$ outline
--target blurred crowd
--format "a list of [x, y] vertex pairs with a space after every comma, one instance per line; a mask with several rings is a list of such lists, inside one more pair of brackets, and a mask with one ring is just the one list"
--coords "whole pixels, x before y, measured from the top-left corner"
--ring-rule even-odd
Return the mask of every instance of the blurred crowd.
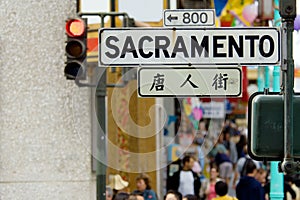
[[[270, 168], [269, 163], [256, 161], [250, 158], [247, 152], [247, 134], [239, 130], [238, 126], [234, 122], [224, 123], [221, 134], [216, 138], [214, 147], [205, 157], [197, 155], [185, 154], [183, 158], [179, 159], [180, 166], [177, 171], [167, 178], [167, 184], [166, 193], [159, 199], [170, 200], [262, 200], [270, 200]], [[159, 198], [155, 191], [151, 188], [149, 176], [146, 174], [140, 174], [136, 179], [136, 190], [130, 192], [123, 190], [130, 184], [123, 180], [120, 175], [114, 175], [106, 191], [106, 200], [158, 200]], [[299, 176], [284, 175], [283, 194], [283, 200], [300, 200], [300, 181]], [[195, 138], [197, 145], [203, 145]]]

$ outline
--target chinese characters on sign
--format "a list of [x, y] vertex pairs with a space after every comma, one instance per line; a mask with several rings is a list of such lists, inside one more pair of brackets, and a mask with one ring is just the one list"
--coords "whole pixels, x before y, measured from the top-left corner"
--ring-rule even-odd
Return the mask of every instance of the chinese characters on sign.
[[164, 84], [163, 86], [164, 82], [164, 75], [162, 75], [158, 73], [154, 77], [153, 83], [150, 89], [150, 92], [155, 86], [155, 90], [158, 91], [163, 91], [164, 89]]
[[[213, 86], [215, 90], [222, 89], [226, 90], [227, 88], [227, 81], [228, 79], [227, 74], [225, 74], [219, 73], [214, 76], [212, 86]], [[157, 73], [153, 78], [153, 83], [150, 89], [151, 92], [155, 86], [155, 91], [163, 91], [164, 89], [164, 74], [161, 74]], [[188, 74], [188, 76], [185, 80], [180, 86], [181, 87], [185, 86], [188, 82], [192, 88], [199, 88], [197, 85], [190, 80], [192, 76], [192, 74]]]
[[190, 73], [182, 85], [179, 86], [182, 87], [183, 87], [188, 81], [190, 85], [194, 88], [198, 88], [198, 86], [193, 83], [190, 79], [192, 76]]
[[143, 97], [172, 96], [234, 96], [236, 97], [241, 96], [241, 68], [231, 68], [227, 67], [217, 68], [213, 67], [207, 68], [165, 68], [143, 67], [139, 69], [138, 76], [138, 87], [139, 95]]
[[[226, 91], [227, 90], [227, 86], [228, 74], [226, 73], [223, 74], [221, 73], [217, 74], [216, 73], [212, 81], [212, 85], [214, 89], [215, 90], [222, 89]], [[151, 91], [155, 88], [156, 91], [164, 91], [164, 84], [165, 76], [166, 75], [157, 73], [153, 78], [153, 82], [151, 87], [150, 90]], [[187, 78], [185, 80], [180, 86], [181, 87], [183, 87], [189, 83], [189, 86], [193, 88], [199, 88], [195, 83], [190, 80], [192, 78], [192, 74], [188, 74]]]
[[228, 79], [227, 74], [223, 74], [219, 73], [220, 74], [216, 74], [213, 80], [213, 82], [212, 87], [213, 85], [215, 90], [220, 89], [224, 88], [222, 89], [226, 90], [227, 88], [227, 81]]

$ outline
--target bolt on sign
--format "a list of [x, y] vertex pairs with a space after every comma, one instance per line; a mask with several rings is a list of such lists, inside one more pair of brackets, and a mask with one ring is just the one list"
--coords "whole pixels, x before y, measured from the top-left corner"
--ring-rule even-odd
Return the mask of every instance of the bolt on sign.
[[144, 65], [209, 65], [213, 64], [222, 65], [275, 65], [280, 63], [280, 31], [276, 28], [254, 28], [199, 28], [195, 29], [191, 28], [187, 29], [180, 28], [160, 28], [108, 29], [104, 28], [99, 30], [99, 66]]

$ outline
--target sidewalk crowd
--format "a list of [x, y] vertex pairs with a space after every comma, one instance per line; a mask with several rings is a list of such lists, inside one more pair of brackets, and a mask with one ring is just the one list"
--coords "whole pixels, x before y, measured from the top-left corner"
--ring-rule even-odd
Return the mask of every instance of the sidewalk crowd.
[[[168, 177], [167, 182], [166, 194], [159, 198], [155, 191], [151, 189], [149, 176], [146, 174], [140, 174], [136, 179], [136, 190], [129, 193], [122, 190], [128, 186], [128, 182], [124, 181], [118, 174], [114, 176], [116, 180], [111, 183], [107, 188], [106, 193], [106, 200], [156, 200], [160, 199], [169, 200], [270, 200], [270, 174], [269, 163], [256, 161], [250, 158], [247, 152], [247, 135], [239, 131], [237, 125], [232, 122], [224, 124], [221, 135], [216, 140], [214, 147], [205, 158], [206, 159], [193, 155], [186, 154], [181, 160], [181, 165], [178, 171], [174, 173], [172, 177]], [[284, 175], [284, 196], [283, 200], [300, 200], [300, 180], [298, 176]]]

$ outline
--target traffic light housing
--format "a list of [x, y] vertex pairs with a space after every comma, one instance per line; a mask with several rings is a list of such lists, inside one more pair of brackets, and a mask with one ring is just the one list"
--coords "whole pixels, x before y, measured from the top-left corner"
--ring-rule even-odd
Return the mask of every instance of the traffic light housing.
[[[248, 109], [248, 152], [250, 156], [256, 160], [270, 160], [281, 161], [284, 157], [284, 99], [282, 94], [276, 93], [272, 93], [267, 95], [260, 92], [256, 92], [249, 98]], [[300, 111], [300, 94], [294, 94], [293, 99], [293, 104], [294, 110], [292, 119], [293, 121], [293, 141], [289, 141], [293, 144], [293, 156], [296, 158], [300, 158], [300, 142], [299, 144], [300, 136], [299, 132], [300, 130]]]
[[297, 15], [296, 4], [296, 0], [280, 0], [279, 3], [279, 10], [281, 18], [286, 18], [295, 19], [296, 15]]
[[66, 78], [71, 80], [80, 79], [80, 80], [85, 79], [86, 75], [86, 70], [87, 42], [87, 26], [86, 19], [80, 18], [75, 18], [67, 20], [65, 29], [67, 37], [66, 45], [65, 48], [65, 52], [67, 59], [66, 65], [64, 71]]

